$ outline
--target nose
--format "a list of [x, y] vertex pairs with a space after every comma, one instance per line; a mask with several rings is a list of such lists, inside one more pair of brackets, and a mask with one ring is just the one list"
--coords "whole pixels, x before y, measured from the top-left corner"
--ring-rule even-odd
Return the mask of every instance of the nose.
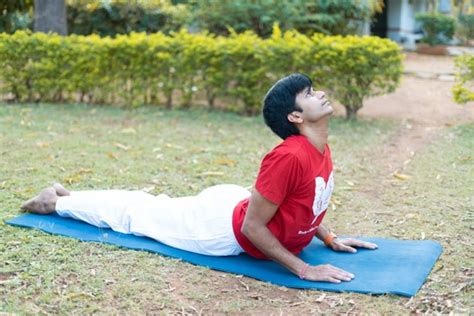
[[323, 91], [316, 91], [316, 96], [321, 99], [325, 97], [325, 92]]

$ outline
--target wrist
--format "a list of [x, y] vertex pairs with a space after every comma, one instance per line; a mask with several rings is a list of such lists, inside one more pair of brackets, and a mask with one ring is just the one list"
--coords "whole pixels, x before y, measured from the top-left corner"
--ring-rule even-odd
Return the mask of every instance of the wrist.
[[298, 273], [298, 277], [303, 280], [304, 280], [309, 267], [309, 264], [305, 263], [303, 267], [302, 267]]
[[330, 232], [324, 237], [323, 241], [326, 246], [330, 248], [335, 238], [336, 240], [337, 236], [337, 235], [332, 232]]

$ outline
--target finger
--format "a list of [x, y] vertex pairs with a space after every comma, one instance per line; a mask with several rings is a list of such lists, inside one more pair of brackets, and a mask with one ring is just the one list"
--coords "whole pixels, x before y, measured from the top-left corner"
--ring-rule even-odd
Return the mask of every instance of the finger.
[[354, 246], [356, 246], [357, 247], [369, 249], [376, 249], [377, 247], [377, 245], [373, 243], [361, 241], [358, 241], [358, 244]]
[[378, 245], [374, 243], [368, 243], [369, 245], [368, 249], [377, 249], [378, 247]]
[[341, 283], [341, 280], [337, 279], [338, 278], [329, 277], [325, 280], [332, 283]]
[[354, 274], [353, 274], [349, 272], [333, 266], [330, 266], [333, 272], [338, 273], [345, 276], [352, 278], [354, 277]]
[[334, 272], [329, 276], [332, 278], [347, 282], [352, 280], [352, 277], [350, 275], [343, 273], [338, 272]]
[[348, 246], [353, 246], [363, 248], [372, 249], [376, 249], [377, 247], [377, 245], [373, 243], [363, 241], [355, 239], [349, 239], [345, 241], [344, 244]]
[[350, 245], [346, 244], [342, 244], [340, 250], [341, 251], [355, 253], [358, 251], [355, 248], [351, 247], [353, 245], [349, 244]]
[[342, 273], [336, 272], [338, 273], [336, 273], [331, 277], [333, 277], [340, 280], [344, 281], [348, 281], [352, 280], [352, 277], [350, 275]]
[[336, 276], [340, 279], [344, 279], [342, 280], [348, 281], [352, 279], [353, 277], [354, 279], [354, 275], [350, 273], [344, 272], [335, 271], [334, 274]]

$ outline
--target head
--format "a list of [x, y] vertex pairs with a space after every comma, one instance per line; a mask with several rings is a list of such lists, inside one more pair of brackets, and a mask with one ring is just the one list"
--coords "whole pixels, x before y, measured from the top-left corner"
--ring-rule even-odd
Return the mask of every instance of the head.
[[320, 120], [332, 114], [332, 108], [326, 98], [324, 92], [320, 91], [315, 91], [312, 87], [312, 82], [310, 78], [303, 74], [293, 74], [281, 79], [271, 87], [264, 98], [263, 115], [265, 122], [271, 129], [276, 134], [283, 139], [293, 135], [299, 135], [302, 124], [309, 124]]

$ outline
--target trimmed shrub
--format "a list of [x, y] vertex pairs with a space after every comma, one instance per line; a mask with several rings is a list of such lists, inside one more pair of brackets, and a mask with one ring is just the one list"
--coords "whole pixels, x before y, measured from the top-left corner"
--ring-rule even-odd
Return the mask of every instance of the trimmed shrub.
[[318, 86], [326, 89], [346, 107], [348, 117], [354, 117], [367, 97], [393, 91], [398, 83], [401, 73], [401, 53], [397, 45], [391, 41], [374, 37], [338, 36], [315, 35], [311, 38], [294, 31], [281, 32], [276, 25], [270, 39], [262, 39], [252, 32], [232, 33], [230, 37], [221, 37], [205, 33], [191, 34], [183, 30], [166, 35], [162, 33], [151, 34], [137, 33], [102, 38], [97, 35], [63, 37], [56, 35], [19, 31], [12, 35], [0, 33], [0, 77], [4, 93], [12, 93], [14, 101], [81, 102], [135, 106], [143, 104], [163, 104], [168, 108], [178, 105], [185, 108], [197, 103], [195, 98], [206, 99], [209, 107], [214, 107], [218, 99], [224, 102], [223, 108], [248, 115], [259, 113], [263, 95], [276, 79], [294, 72], [303, 72], [310, 75]]
[[339, 36], [326, 37], [319, 35], [312, 36], [314, 48], [313, 63], [314, 67], [311, 76], [315, 82], [324, 88], [345, 107], [347, 119], [353, 118], [363, 105], [363, 100], [369, 97], [393, 92], [398, 85], [402, 72], [402, 56], [400, 47], [395, 43], [387, 39], [366, 36], [362, 37], [350, 36], [345, 37]]
[[452, 90], [454, 96], [454, 100], [458, 103], [466, 103], [474, 100], [474, 55], [466, 54], [457, 57], [455, 61], [457, 72], [456, 74], [457, 82], [453, 87]]
[[424, 33], [424, 36], [421, 40], [421, 42], [426, 43], [430, 45], [444, 44], [448, 44], [453, 38], [456, 28], [455, 19], [452, 17], [437, 13], [425, 13], [421, 14], [417, 14], [415, 19], [422, 24], [422, 29]]
[[470, 41], [474, 40], [474, 14], [464, 14], [459, 16], [458, 21], [458, 25], [456, 34], [459, 39], [465, 44], [469, 44], [471, 42]]

